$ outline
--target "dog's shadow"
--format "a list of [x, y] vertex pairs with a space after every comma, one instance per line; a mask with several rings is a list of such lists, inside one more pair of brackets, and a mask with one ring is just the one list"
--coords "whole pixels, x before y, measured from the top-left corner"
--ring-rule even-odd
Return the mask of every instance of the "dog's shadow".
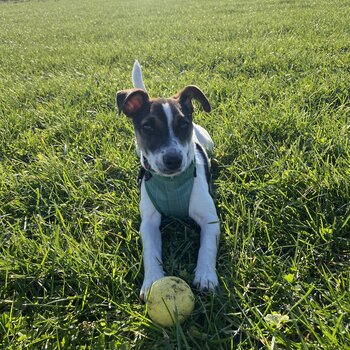
[[200, 229], [196, 222], [190, 218], [183, 220], [172, 218], [163, 218], [160, 229], [162, 234], [163, 265], [166, 275], [173, 275], [185, 279], [189, 284], [194, 277], [194, 270], [196, 265], [199, 246]]

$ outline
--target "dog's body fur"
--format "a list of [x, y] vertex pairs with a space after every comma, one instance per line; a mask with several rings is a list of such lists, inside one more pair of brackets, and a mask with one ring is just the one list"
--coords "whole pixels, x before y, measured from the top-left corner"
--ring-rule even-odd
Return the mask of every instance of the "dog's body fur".
[[[195, 160], [196, 173], [189, 202], [188, 215], [200, 226], [201, 232], [200, 246], [194, 280], [194, 285], [201, 290], [214, 290], [218, 284], [218, 280], [216, 272], [216, 259], [220, 230], [219, 222], [214, 203], [209, 193], [205, 169], [205, 160], [194, 144], [199, 143], [204, 149], [209, 150], [213, 147], [213, 142], [206, 130], [192, 122], [192, 116], [193, 110], [192, 99], [199, 101], [206, 112], [210, 112], [210, 105], [203, 93], [195, 86], [188, 86], [172, 98], [166, 99], [150, 99], [146, 91], [142, 78], [141, 68], [136, 60], [134, 65], [132, 77], [134, 89], [119, 91], [117, 95], [117, 101], [119, 112], [123, 112], [133, 120], [137, 145], [137, 151], [143, 167], [152, 169], [155, 173], [166, 177], [179, 175], [189, 167], [191, 163]], [[141, 223], [140, 232], [143, 244], [144, 280], [139, 296], [144, 300], [147, 291], [153, 282], [164, 276], [162, 264], [162, 248], [160, 227], [162, 215], [157, 211], [148, 194], [145, 185], [145, 178], [141, 184], [141, 200], [140, 205]]]

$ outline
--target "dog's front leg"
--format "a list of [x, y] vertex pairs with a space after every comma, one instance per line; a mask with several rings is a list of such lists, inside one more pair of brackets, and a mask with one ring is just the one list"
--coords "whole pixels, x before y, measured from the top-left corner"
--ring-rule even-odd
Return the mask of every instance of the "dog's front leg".
[[205, 179], [204, 169], [200, 166], [197, 166], [197, 176], [195, 180], [191, 196], [189, 212], [192, 219], [194, 219], [201, 228], [200, 239], [200, 247], [198, 255], [197, 265], [195, 272], [194, 285], [201, 290], [214, 290], [218, 285], [218, 278], [216, 272], [216, 261], [220, 232], [220, 225], [215, 206], [213, 200], [208, 191], [208, 186]]
[[162, 247], [160, 227], [161, 221], [161, 216], [154, 207], [145, 189], [144, 183], [141, 187], [141, 195], [140, 210], [142, 222], [141, 221], [140, 234], [142, 239], [143, 249], [144, 279], [140, 294], [140, 299], [145, 300], [147, 291], [151, 286], [153, 282], [164, 276], [164, 273], [162, 263]]
[[218, 280], [216, 272], [216, 262], [220, 231], [219, 223], [217, 216], [207, 217], [196, 220], [201, 229], [200, 238], [200, 248], [198, 254], [197, 265], [195, 271], [194, 285], [201, 290], [209, 290], [213, 291], [218, 285]]

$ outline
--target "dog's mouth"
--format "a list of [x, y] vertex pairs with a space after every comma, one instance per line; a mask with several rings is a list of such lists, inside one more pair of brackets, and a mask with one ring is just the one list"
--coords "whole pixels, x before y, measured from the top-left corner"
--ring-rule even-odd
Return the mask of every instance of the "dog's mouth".
[[164, 170], [159, 173], [159, 174], [163, 176], [176, 176], [180, 174], [181, 174], [182, 170], [175, 171], [169, 170]]
[[193, 164], [193, 160], [190, 160], [192, 161], [188, 161], [186, 164], [182, 164], [181, 167], [175, 170], [173, 170], [165, 168], [158, 168], [158, 171], [156, 171], [157, 174], [161, 176], [169, 177], [173, 177], [178, 176], [185, 172], [190, 168], [191, 164]]

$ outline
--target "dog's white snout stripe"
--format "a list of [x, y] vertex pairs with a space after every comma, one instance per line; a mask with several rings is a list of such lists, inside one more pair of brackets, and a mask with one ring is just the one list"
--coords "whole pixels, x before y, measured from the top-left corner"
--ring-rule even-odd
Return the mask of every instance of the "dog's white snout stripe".
[[174, 140], [175, 138], [174, 133], [172, 128], [173, 118], [173, 114], [169, 103], [165, 103], [163, 104], [162, 105], [163, 109], [167, 119], [167, 124], [171, 140]]

